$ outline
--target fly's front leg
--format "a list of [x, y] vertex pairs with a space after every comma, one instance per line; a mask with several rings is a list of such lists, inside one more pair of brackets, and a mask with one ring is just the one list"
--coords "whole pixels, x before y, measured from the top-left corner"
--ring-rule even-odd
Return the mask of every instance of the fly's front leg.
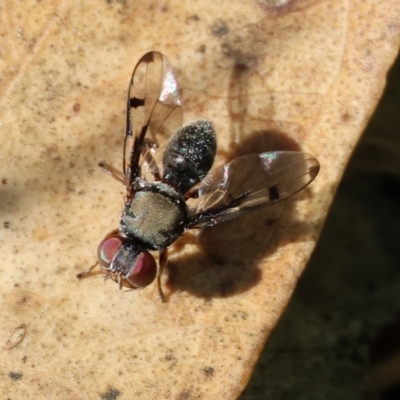
[[95, 264], [90, 267], [90, 268], [86, 270], [81, 272], [75, 276], [79, 279], [82, 279], [86, 277], [98, 264], [99, 266], [99, 264], [97, 261]]
[[165, 265], [166, 265], [168, 257], [168, 251], [169, 250], [165, 249], [159, 251], [159, 271], [157, 277], [157, 281], [158, 291], [162, 302], [166, 302], [165, 296], [162, 289], [161, 282], [161, 275], [163, 271]]
[[[77, 278], [80, 279], [81, 279], [87, 276], [95, 267], [99, 265], [99, 263], [100, 262], [96, 261], [97, 262], [88, 269], [76, 275]], [[106, 237], [112, 235], [116, 235], [119, 231], [118, 229], [115, 229], [109, 233]], [[107, 269], [103, 267], [103, 270]]]

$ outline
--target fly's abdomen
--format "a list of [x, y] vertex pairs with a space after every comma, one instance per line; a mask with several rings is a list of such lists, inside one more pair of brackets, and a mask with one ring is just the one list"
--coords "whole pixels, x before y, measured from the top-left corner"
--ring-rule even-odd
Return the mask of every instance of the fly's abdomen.
[[201, 181], [207, 174], [213, 164], [216, 152], [216, 139], [213, 126], [208, 120], [198, 120], [179, 129], [170, 140], [164, 153], [163, 160], [163, 168], [164, 170], [163, 179], [173, 184], [184, 194], [197, 183]]

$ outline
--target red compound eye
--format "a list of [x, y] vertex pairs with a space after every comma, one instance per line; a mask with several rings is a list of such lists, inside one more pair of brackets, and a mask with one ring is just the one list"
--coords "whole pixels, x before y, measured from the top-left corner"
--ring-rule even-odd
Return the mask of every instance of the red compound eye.
[[97, 254], [98, 260], [101, 266], [105, 268], [109, 267], [115, 255], [123, 244], [122, 239], [118, 236], [112, 236], [108, 235], [101, 241], [98, 247]]
[[133, 265], [126, 276], [127, 281], [133, 286], [137, 288], [145, 287], [153, 282], [157, 274], [157, 266], [153, 256], [147, 251], [142, 251], [137, 257]]

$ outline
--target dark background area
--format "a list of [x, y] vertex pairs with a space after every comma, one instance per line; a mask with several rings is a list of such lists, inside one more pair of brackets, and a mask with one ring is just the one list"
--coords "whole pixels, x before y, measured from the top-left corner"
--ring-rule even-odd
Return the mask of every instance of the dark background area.
[[[286, 311], [273, 332], [263, 352], [249, 384], [239, 400], [280, 399], [303, 399], [308, 400], [339, 399], [400, 400], [400, 58], [398, 57], [389, 74], [385, 92], [358, 145], [354, 152], [339, 188], [316, 249], [298, 285]], [[378, 366], [386, 368], [385, 374], [379, 375]]]

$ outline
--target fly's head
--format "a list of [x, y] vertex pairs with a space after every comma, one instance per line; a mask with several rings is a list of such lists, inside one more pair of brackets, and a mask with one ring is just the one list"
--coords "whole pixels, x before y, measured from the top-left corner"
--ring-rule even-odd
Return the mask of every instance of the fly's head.
[[157, 265], [153, 256], [141, 246], [117, 231], [114, 231], [109, 234], [100, 242], [97, 252], [98, 261], [101, 267], [106, 273], [105, 278], [115, 280], [119, 285], [120, 289], [124, 286], [133, 289], [143, 288], [153, 282], [157, 274]]

